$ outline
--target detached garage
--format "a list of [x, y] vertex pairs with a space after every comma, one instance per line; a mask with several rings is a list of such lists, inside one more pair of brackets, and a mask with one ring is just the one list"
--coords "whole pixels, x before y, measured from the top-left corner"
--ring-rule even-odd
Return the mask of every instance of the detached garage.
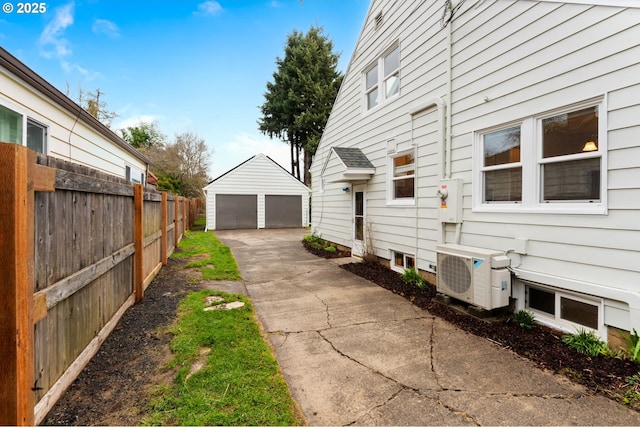
[[206, 197], [206, 230], [277, 228], [299, 228], [309, 225], [309, 209], [310, 189], [270, 158], [261, 153], [245, 161], [212, 181], [203, 189]]

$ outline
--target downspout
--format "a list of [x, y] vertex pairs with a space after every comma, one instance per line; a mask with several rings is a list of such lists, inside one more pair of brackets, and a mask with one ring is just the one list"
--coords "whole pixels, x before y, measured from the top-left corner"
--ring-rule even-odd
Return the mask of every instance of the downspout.
[[[438, 136], [437, 138], [440, 146], [441, 158], [441, 164], [444, 169], [445, 156], [446, 109], [447, 111], [444, 101], [440, 97], [429, 99], [429, 100], [410, 111], [411, 121], [411, 128], [410, 132], [412, 143], [414, 140], [414, 127], [413, 123], [415, 115], [430, 108], [436, 107], [439, 113], [438, 116]], [[415, 222], [415, 251], [416, 263], [418, 259], [419, 243], [418, 232], [419, 210], [419, 198], [416, 191]], [[415, 183], [415, 188], [418, 189], [419, 169], [418, 170], [419, 154], [419, 144], [415, 142], [415, 156], [416, 160]], [[444, 170], [441, 172], [444, 176]], [[440, 222], [440, 226], [442, 229], [442, 225]]]

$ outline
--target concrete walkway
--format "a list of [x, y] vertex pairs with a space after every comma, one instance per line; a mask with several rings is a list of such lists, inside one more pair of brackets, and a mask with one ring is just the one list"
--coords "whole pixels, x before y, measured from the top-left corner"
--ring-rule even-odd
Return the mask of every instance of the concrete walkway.
[[484, 339], [468, 334], [414, 306], [403, 298], [340, 268], [337, 261], [324, 260], [306, 252], [299, 241], [308, 231], [301, 230], [263, 230], [219, 231], [215, 233], [232, 251], [240, 268], [249, 295], [276, 352], [276, 356], [292, 392], [310, 425], [640, 425], [640, 414], [601, 396], [593, 396], [564, 377], [540, 370], [530, 362]]

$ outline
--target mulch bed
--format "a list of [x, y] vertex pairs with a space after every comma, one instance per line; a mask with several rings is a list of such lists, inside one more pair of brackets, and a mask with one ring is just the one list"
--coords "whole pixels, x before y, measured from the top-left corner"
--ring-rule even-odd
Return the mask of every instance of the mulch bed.
[[310, 242], [302, 241], [303, 245], [307, 251], [317, 256], [328, 259], [348, 257], [352, 256], [350, 250], [343, 250], [339, 249], [335, 252], [330, 252], [325, 250], [321, 248], [314, 247]]

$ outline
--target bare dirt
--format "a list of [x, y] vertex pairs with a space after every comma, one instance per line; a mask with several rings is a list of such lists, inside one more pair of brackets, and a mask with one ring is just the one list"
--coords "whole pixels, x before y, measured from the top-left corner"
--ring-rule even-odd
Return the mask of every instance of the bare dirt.
[[201, 289], [200, 285], [192, 279], [192, 271], [181, 268], [187, 261], [170, 259], [168, 265], [162, 268], [158, 275], [146, 290], [143, 300], [126, 311], [116, 327], [97, 353], [52, 409], [44, 420], [42, 425], [140, 425], [145, 413], [153, 387], [172, 381], [174, 373], [163, 369], [172, 358], [169, 346], [172, 337], [168, 327], [174, 322], [179, 301], [190, 292]]
[[[140, 425], [145, 415], [151, 392], [155, 386], [172, 382], [174, 374], [163, 368], [172, 357], [169, 346], [172, 336], [168, 328], [174, 322], [179, 301], [189, 293], [202, 288], [192, 270], [182, 268], [187, 261], [171, 259], [146, 290], [144, 300], [128, 310], [98, 352], [45, 418], [43, 425]], [[493, 340], [508, 349], [532, 360], [541, 367], [563, 374], [593, 391], [623, 402], [625, 393], [633, 388], [626, 379], [638, 372], [638, 366], [630, 361], [607, 357], [590, 357], [577, 353], [561, 342], [561, 336], [553, 330], [540, 326], [528, 331], [508, 322], [506, 317], [486, 321], [471, 316], [454, 307], [442, 305], [435, 300], [435, 287], [429, 286], [425, 291], [404, 283], [399, 274], [376, 263], [351, 263], [343, 265], [346, 270], [368, 279], [382, 287], [402, 296], [416, 305], [470, 333]], [[320, 249], [316, 255], [326, 257], [349, 256], [349, 253], [329, 253]], [[637, 411], [640, 406], [635, 400], [629, 403]]]

